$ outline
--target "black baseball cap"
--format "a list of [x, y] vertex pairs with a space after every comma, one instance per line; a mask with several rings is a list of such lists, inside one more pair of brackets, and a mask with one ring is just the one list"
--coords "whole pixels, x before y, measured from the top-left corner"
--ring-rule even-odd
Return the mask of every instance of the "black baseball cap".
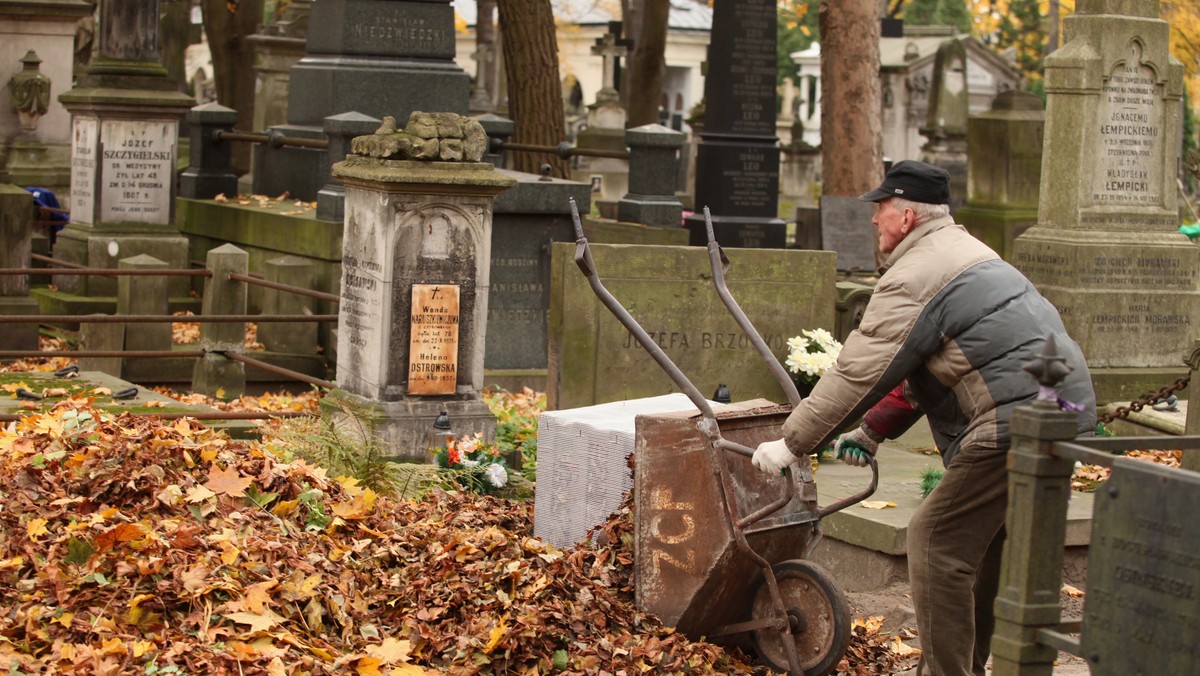
[[950, 178], [947, 171], [939, 167], [912, 160], [904, 160], [893, 165], [888, 171], [882, 184], [877, 188], [858, 197], [860, 201], [877, 202], [892, 197], [896, 197], [916, 202], [936, 204], [950, 204]]

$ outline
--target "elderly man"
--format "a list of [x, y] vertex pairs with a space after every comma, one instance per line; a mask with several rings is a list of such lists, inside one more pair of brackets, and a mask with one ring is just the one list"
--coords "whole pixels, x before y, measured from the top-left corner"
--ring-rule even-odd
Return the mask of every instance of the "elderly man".
[[837, 440], [837, 454], [848, 463], [863, 464], [861, 453], [873, 454], [882, 438], [898, 436], [922, 414], [926, 416], [946, 469], [943, 479], [915, 513], [909, 525], [907, 546], [910, 582], [923, 654], [916, 673], [922, 676], [984, 676], [993, 626], [992, 609], [998, 586], [1007, 499], [1006, 454], [1010, 444], [1009, 420], [1014, 407], [1037, 398], [1038, 384], [1020, 368], [1039, 353], [1047, 336], [1053, 334], [1071, 370], [1059, 393], [1078, 412], [1078, 433], [1091, 433], [1095, 423], [1095, 397], [1082, 351], [1067, 335], [1057, 310], [1018, 272], [949, 216], [949, 175], [942, 169], [916, 161], [902, 161], [891, 167], [880, 187], [858, 198], [875, 204], [874, 223], [885, 264], [859, 328], [849, 336], [837, 361], [783, 424], [784, 439], [760, 444], [752, 460], [757, 469], [776, 475], [784, 466], [828, 444], [847, 425], [867, 413], [865, 425]]

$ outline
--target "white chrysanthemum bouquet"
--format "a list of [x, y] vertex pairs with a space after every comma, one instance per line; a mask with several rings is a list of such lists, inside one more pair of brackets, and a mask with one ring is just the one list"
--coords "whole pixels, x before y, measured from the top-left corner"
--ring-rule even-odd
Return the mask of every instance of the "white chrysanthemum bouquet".
[[800, 335], [787, 340], [788, 352], [786, 367], [794, 376], [795, 380], [812, 385], [835, 363], [843, 345], [833, 337], [827, 330], [818, 328], [813, 330], [803, 330]]

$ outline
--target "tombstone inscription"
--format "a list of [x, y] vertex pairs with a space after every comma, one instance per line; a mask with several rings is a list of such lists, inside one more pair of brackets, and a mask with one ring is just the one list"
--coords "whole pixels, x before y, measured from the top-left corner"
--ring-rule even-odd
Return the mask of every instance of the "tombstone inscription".
[[413, 284], [410, 323], [408, 394], [413, 395], [439, 395], [454, 394], [457, 376], [458, 356], [459, 287], [455, 285]]
[[1200, 474], [1117, 457], [1109, 480], [1096, 494], [1088, 568], [1088, 594], [1090, 601], [1085, 605], [1081, 648], [1096, 674], [1191, 674], [1200, 660], [1200, 560], [1194, 546], [1200, 538], [1200, 521], [1179, 517], [1194, 512], [1200, 500]]
[[726, 247], [782, 248], [786, 242], [786, 225], [778, 216], [780, 153], [775, 135], [776, 101], [776, 4], [767, 0], [745, 0], [739, 3], [717, 2], [714, 8], [712, 41], [709, 46], [705, 87], [705, 115], [697, 149], [695, 195], [697, 214], [686, 219], [692, 245], [706, 244], [706, 223], [698, 207], [708, 205], [717, 239]]

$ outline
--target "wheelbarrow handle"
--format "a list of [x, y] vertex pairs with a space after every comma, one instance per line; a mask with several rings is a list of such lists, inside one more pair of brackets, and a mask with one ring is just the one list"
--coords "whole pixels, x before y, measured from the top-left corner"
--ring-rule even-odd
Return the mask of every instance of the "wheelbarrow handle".
[[841, 510], [858, 503], [871, 496], [876, 490], [878, 485], [879, 473], [877, 459], [872, 456], [868, 456], [868, 460], [872, 473], [872, 478], [869, 486], [864, 491], [841, 500], [827, 506], [821, 509], [819, 514], [820, 518]]

